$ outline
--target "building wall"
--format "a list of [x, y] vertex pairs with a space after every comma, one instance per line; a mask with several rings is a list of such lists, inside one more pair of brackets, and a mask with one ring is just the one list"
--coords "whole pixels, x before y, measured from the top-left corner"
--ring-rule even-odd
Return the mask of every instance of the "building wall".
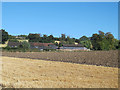
[[88, 49], [85, 47], [60, 47], [60, 50], [63, 51], [90, 51], [90, 49]]
[[57, 47], [55, 46], [47, 46], [49, 47], [43, 46], [31, 46], [31, 49], [35, 49], [33, 48], [40, 49], [57, 49]]

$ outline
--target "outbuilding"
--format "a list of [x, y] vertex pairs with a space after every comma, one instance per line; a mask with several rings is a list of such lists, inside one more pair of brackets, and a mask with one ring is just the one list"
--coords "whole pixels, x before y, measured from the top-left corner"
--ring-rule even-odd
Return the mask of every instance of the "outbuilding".
[[31, 49], [35, 49], [34, 48], [42, 50], [47, 49], [55, 49], [59, 48], [52, 43], [44, 43], [34, 42], [30, 42], [30, 45]]
[[59, 48], [62, 50], [70, 50], [68, 51], [75, 50], [84, 50], [82, 51], [89, 50], [81, 44], [76, 44], [78, 45], [74, 44], [63, 44], [62, 47]]
[[12, 48], [17, 48], [20, 44], [21, 46], [21, 42], [8, 42], [8, 46]]

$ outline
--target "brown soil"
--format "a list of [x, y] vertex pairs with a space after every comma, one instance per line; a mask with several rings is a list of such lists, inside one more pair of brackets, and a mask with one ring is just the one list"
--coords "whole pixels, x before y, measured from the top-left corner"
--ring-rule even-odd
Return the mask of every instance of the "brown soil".
[[[50, 61], [38, 60], [22, 58], [6, 57], [2, 57], [2, 78], [3, 86], [9, 88], [118, 88], [118, 68], [108, 67], [91, 65], [75, 64], [71, 63], [59, 62]], [[35, 54], [36, 56], [36, 53], [32, 53]], [[0, 75], [1, 77], [1, 73]]]
[[118, 67], [118, 51], [116, 50], [112, 50], [114, 51], [98, 51], [82, 52], [3, 52], [2, 55], [5, 56], [13, 57], [26, 58], [36, 59], [43, 60], [47, 60], [66, 62], [77, 63], [81, 64], [96, 65], [101, 66], [114, 67]]

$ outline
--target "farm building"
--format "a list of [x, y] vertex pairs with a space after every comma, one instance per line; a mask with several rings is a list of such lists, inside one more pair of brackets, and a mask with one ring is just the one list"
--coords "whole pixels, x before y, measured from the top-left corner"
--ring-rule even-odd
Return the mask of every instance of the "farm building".
[[[28, 43], [30, 44], [30, 48], [32, 49], [36, 49], [34, 48], [42, 50], [45, 49], [55, 49], [59, 48], [52, 43], [45, 43], [33, 42]], [[20, 44], [21, 46], [21, 42], [8, 42], [8, 46], [13, 48], [17, 48]]]
[[62, 50], [89, 50], [81, 44], [63, 44], [62, 47], [59, 48]]
[[[37, 49], [41, 50], [48, 49], [58, 49], [58, 46], [57, 46], [52, 43], [45, 43], [33, 42], [28, 43], [30, 44], [30, 48], [33, 49]], [[75, 50], [81, 50], [86, 51], [90, 50], [88, 49], [81, 44], [63, 44], [61, 48], [60, 46], [60, 50], [66, 50], [70, 51]], [[21, 42], [8, 42], [8, 46], [13, 48], [17, 48], [20, 44], [21, 46]]]
[[36, 48], [41, 50], [46, 49], [56, 49], [59, 48], [52, 43], [40, 43], [34, 42], [30, 42], [31, 49], [32, 49]]
[[14, 48], [16, 48], [20, 45], [22, 44], [19, 42], [8, 42], [8, 46]]

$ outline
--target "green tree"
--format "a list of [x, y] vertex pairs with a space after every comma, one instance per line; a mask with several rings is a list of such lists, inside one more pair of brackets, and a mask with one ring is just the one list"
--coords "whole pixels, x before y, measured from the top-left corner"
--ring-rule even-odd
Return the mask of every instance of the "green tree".
[[62, 40], [61, 41], [60, 40], [61, 44], [66, 44], [66, 41]]
[[55, 36], [53, 40], [61, 41], [60, 40], [60, 38], [56, 37]]
[[93, 34], [91, 38], [91, 40], [93, 47], [94, 50], [109, 50], [116, 49], [116, 44], [117, 42], [114, 37], [110, 32], [105, 33], [101, 31], [99, 31], [99, 34]]
[[45, 43], [50, 43], [49, 39], [48, 41], [48, 37], [45, 33], [42, 38], [42, 42]]
[[92, 44], [90, 40], [83, 40], [85, 41], [80, 41], [80, 44], [85, 45], [83, 46], [89, 49], [92, 49]]
[[114, 40], [115, 42], [114, 37], [114, 36], [109, 32], [105, 34], [106, 40], [110, 41], [109, 42], [109, 50], [115, 49], [114, 42], [115, 44]]
[[54, 39], [53, 35], [49, 35], [48, 38], [49, 43], [54, 43], [55, 39]]
[[31, 49], [30, 48], [30, 44], [28, 42], [24, 41], [23, 41], [19, 47], [25, 50]]
[[94, 50], [101, 50], [100, 45], [100, 38], [98, 34], [93, 34], [91, 38], [92, 45]]
[[11, 39], [16, 39], [16, 37], [12, 35], [8, 35], [8, 38]]
[[28, 36], [26, 35], [18, 35], [18, 37], [25, 37], [23, 38], [28, 39]]
[[118, 49], [119, 45], [119, 40], [115, 39], [113, 39], [114, 47], [114, 49]]
[[120, 40], [119, 40], [117, 49], [119, 49], [120, 51]]
[[4, 29], [1, 29], [0, 32], [1, 35], [2, 33], [1, 37], [2, 35], [2, 39], [1, 41], [0, 39], [0, 44], [2, 40], [2, 45], [3, 44], [5, 44], [5, 43], [8, 39], [9, 33], [8, 35], [8, 31], [7, 33]]
[[43, 39], [47, 40], [45, 39], [47, 39], [47, 35], [45, 34], [43, 35]]
[[65, 34], [61, 34], [61, 40], [65, 41], [66, 37], [66, 35]]
[[83, 36], [78, 40], [82, 41], [89, 40], [89, 38], [85, 36]]
[[40, 34], [29, 34], [28, 36], [29, 42], [40, 42], [41, 38], [40, 39]]
[[83, 36], [80, 38], [78, 43], [79, 43], [83, 45], [85, 45], [83, 46], [89, 49], [92, 49], [92, 44], [88, 37], [84, 36]]
[[79, 43], [79, 39], [76, 39], [75, 42], [78, 43]]
[[54, 40], [54, 39], [53, 35], [49, 35], [48, 38], [50, 40]]
[[10, 42], [20, 42], [16, 39], [9, 39]]
[[67, 36], [66, 41], [67, 44], [72, 44], [76, 41], [72, 38], [69, 37], [71, 36]]

